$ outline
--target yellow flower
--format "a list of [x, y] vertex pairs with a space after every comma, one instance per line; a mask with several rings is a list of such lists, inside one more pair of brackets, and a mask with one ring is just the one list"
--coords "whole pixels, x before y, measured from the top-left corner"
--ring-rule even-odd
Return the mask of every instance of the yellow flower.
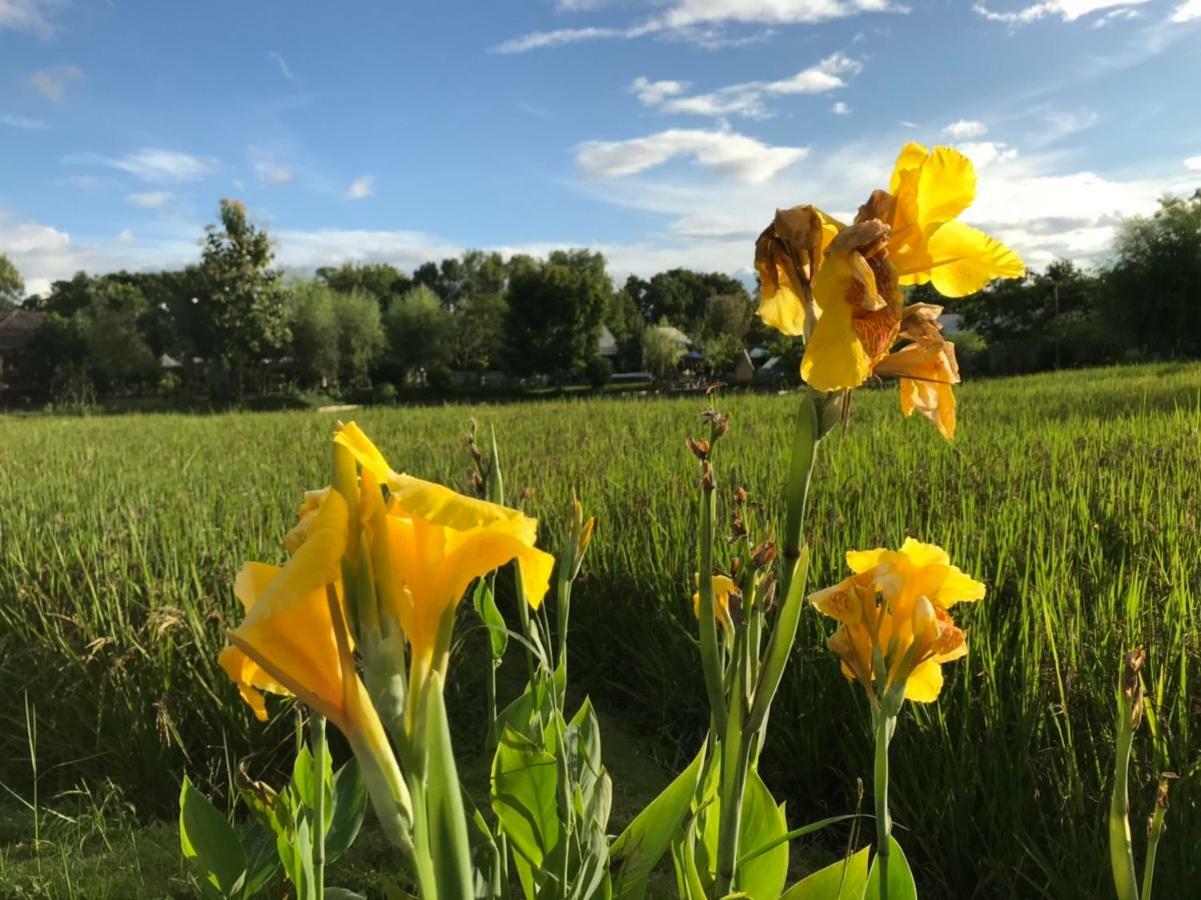
[[[714, 574], [712, 578], [712, 587], [714, 603], [714, 615], [721, 626], [728, 631], [732, 625], [729, 605], [731, 596], [736, 598], [740, 597], [740, 590], [736, 583], [729, 577], [723, 574]], [[698, 572], [693, 577], [698, 589], [694, 594], [692, 600], [694, 614], [699, 620], [701, 601], [701, 595], [699, 590], [700, 576]]]
[[777, 211], [771, 224], [756, 241], [755, 265], [761, 281], [761, 301], [757, 313], [766, 324], [785, 334], [797, 336], [811, 332], [815, 315], [812, 293], [812, 281], [820, 265], [825, 248], [843, 226], [815, 207], [806, 205]]
[[229, 645], [220, 653], [219, 662], [260, 720], [268, 718], [262, 691], [295, 696], [331, 721], [347, 735], [366, 735], [372, 743], [387, 742], [357, 674], [341, 605], [340, 564], [347, 536], [347, 505], [336, 492], [328, 491], [310, 495], [315, 505], [302, 517], [306, 533], [304, 542], [294, 543], [294, 554], [283, 567], [256, 562], [246, 563], [236, 576], [235, 593], [247, 613], [239, 626], [228, 633]]
[[[548, 589], [555, 558], [535, 547], [537, 521], [515, 510], [457, 493], [447, 487], [392, 471], [380, 452], [353, 422], [337, 431], [333, 440], [350, 451], [362, 468], [361, 515], [367, 535], [381, 611], [395, 617], [412, 647], [413, 665], [423, 671], [434, 665], [443, 669], [449, 645], [449, 632], [444, 629], [453, 619], [452, 612], [470, 584], [479, 577], [515, 559], [529, 604], [537, 609]], [[379, 486], [382, 482], [389, 489], [386, 504]]]
[[880, 689], [881, 698], [892, 695], [920, 702], [932, 702], [939, 694], [943, 680], [940, 665], [966, 655], [966, 636], [951, 619], [948, 610], [958, 602], [981, 600], [985, 595], [985, 587], [951, 564], [948, 556], [941, 548], [907, 538], [899, 551], [883, 549], [847, 552], [847, 563], [854, 574], [835, 586], [813, 593], [809, 599], [818, 610], [841, 623], [827, 644], [840, 658], [842, 671], [848, 679], [857, 680], [875, 697], [878, 656], [886, 674], [886, 682]]
[[944, 438], [953, 439], [956, 427], [956, 404], [952, 385], [960, 383], [960, 379], [954, 344], [941, 338], [941, 327], [935, 322], [942, 307], [925, 304], [914, 304], [905, 308], [906, 319], [912, 309], [933, 310], [933, 318], [924, 326], [933, 329], [932, 333], [916, 334], [907, 332], [907, 326], [902, 326], [901, 337], [910, 337], [913, 342], [890, 354], [874, 366], [873, 373], [879, 376], [894, 376], [900, 379], [900, 402], [902, 411], [907, 418], [916, 410], [934, 423]]

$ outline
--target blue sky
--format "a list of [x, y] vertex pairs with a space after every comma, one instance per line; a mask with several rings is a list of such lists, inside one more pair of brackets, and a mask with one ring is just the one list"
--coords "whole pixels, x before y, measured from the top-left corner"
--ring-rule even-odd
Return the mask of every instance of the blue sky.
[[1201, 0], [986, 0], [982, 3], [917, 0], [526, 0], [403, 2], [0, 0], [0, 251], [12, 257], [34, 291], [78, 269], [154, 268], [192, 261], [220, 197], [237, 196], [270, 229], [282, 264], [302, 269], [349, 259], [390, 261], [405, 268], [471, 247], [542, 253], [556, 246], [588, 245], [606, 252], [612, 272], [647, 274], [677, 265], [734, 272], [749, 269], [755, 236], [777, 208], [811, 201], [835, 213], [852, 211], [874, 186], [885, 186], [895, 153], [906, 140], [958, 145], [977, 162], [980, 188], [966, 219], [1013, 243], [1036, 267], [1060, 256], [1100, 263], [1118, 217], [1153, 210], [1157, 196], [1201, 187]]

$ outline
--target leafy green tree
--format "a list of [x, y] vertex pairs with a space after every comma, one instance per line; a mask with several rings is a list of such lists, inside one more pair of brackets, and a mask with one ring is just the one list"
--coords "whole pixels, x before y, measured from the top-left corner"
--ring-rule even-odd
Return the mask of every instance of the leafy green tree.
[[702, 353], [709, 372], [715, 376], [723, 375], [733, 370], [735, 365], [744, 352], [744, 348], [741, 340], [730, 333], [718, 333], [706, 339], [702, 345]]
[[656, 274], [650, 280], [638, 299], [645, 321], [652, 322], [665, 318], [676, 323], [687, 332], [694, 333], [700, 330], [704, 322], [709, 301], [719, 295], [741, 296], [750, 302], [744, 286], [736, 278], [720, 273], [700, 273], [685, 269], [679, 268]]
[[680, 362], [686, 353], [685, 349], [670, 333], [666, 328], [661, 325], [648, 327], [643, 336], [643, 368], [658, 380], [669, 378], [678, 371]]
[[494, 367], [503, 356], [505, 341], [505, 324], [508, 313], [508, 304], [503, 293], [483, 293], [467, 297], [454, 313], [454, 342], [453, 361], [456, 367], [465, 370], [484, 371]]
[[243, 395], [248, 377], [260, 370], [265, 359], [278, 351], [288, 339], [286, 295], [277, 269], [272, 268], [274, 256], [267, 232], [249, 222], [244, 204], [238, 201], [223, 199], [220, 204], [220, 225], [211, 225], [206, 229], [201, 262], [205, 291], [200, 300], [201, 314], [213, 340], [213, 348], [228, 378], [234, 399]]
[[335, 293], [333, 297], [334, 316], [337, 327], [337, 341], [339, 360], [337, 373], [340, 384], [344, 387], [367, 387], [370, 383], [370, 370], [385, 349], [386, 343], [380, 309], [375, 297], [367, 292], [353, 291], [349, 293]]
[[114, 388], [152, 377], [157, 371], [157, 361], [140, 328], [140, 319], [147, 313], [148, 305], [140, 290], [136, 286], [101, 278], [94, 285], [90, 304], [79, 315], [82, 332], [85, 338], [91, 364], [103, 385]]
[[428, 372], [446, 367], [451, 359], [454, 325], [451, 315], [442, 305], [437, 294], [426, 285], [421, 284], [392, 301], [384, 315], [384, 327], [387, 335], [391, 365], [402, 379], [417, 379], [422, 371]]
[[22, 278], [15, 266], [6, 255], [0, 253], [0, 309], [10, 308], [21, 303], [24, 297], [25, 286]]
[[413, 280], [388, 263], [368, 263], [346, 262], [338, 267], [321, 267], [316, 270], [317, 279], [336, 292], [342, 294], [364, 292], [375, 298], [381, 311], [385, 309], [394, 297], [403, 294], [413, 286]]
[[641, 365], [643, 335], [646, 329], [646, 324], [637, 305], [636, 297], [629, 292], [630, 283], [627, 279], [627, 286], [611, 295], [606, 306], [604, 322], [617, 343], [616, 364], [624, 370], [636, 369]]
[[1188, 198], [1169, 197], [1160, 201], [1160, 208], [1150, 217], [1137, 216], [1126, 220], [1119, 227], [1113, 250], [1114, 261], [1106, 276], [1104, 318], [1127, 347], [1134, 347], [1153, 357], [1201, 356], [1201, 318], [1197, 314], [1198, 299], [1201, 295], [1201, 188]]
[[294, 285], [289, 292], [289, 308], [288, 323], [291, 336], [291, 358], [296, 377], [303, 387], [323, 387], [337, 382], [340, 363], [339, 326], [334, 303], [335, 293], [323, 284], [313, 281]]
[[58, 280], [52, 283], [50, 291], [46, 297], [34, 299], [32, 307], [38, 311], [47, 313], [52, 312], [65, 318], [70, 318], [90, 304], [94, 278], [81, 271], [68, 280]]
[[521, 374], [582, 373], [589, 359], [594, 356], [606, 305], [613, 289], [601, 253], [577, 249], [568, 251], [554, 251], [541, 265], [511, 264], [508, 295], [509, 313], [507, 324], [508, 349], [514, 370]]
[[724, 336], [732, 337], [740, 343], [750, 330], [754, 317], [754, 310], [749, 295], [743, 290], [735, 293], [725, 294], [716, 294], [710, 297], [706, 303], [702, 334], [709, 338]]

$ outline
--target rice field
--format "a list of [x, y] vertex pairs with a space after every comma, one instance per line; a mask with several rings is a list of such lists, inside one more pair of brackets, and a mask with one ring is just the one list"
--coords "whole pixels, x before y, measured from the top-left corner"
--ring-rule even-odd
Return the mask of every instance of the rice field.
[[[1105, 819], [1113, 751], [1114, 691], [1123, 651], [1146, 644], [1151, 693], [1166, 739], [1166, 759], [1155, 759], [1145, 726], [1136, 739], [1131, 785], [1137, 847], [1160, 768], [1178, 772], [1155, 884], [1162, 896], [1187, 896], [1201, 834], [1201, 621], [1201, 364], [1165, 364], [1060, 373], [968, 384], [960, 392], [960, 436], [947, 445], [925, 421], [901, 419], [893, 390], [860, 390], [850, 427], [822, 442], [807, 529], [814, 553], [813, 588], [843, 577], [842, 553], [916, 537], [946, 546], [956, 563], [989, 585], [986, 601], [956, 616], [970, 628], [968, 659], [946, 669], [948, 684], [933, 707], [907, 706], [893, 747], [892, 811], [928, 897], [1092, 897], [1110, 894]], [[115, 791], [144, 820], [172, 817], [182, 773], [218, 792], [244, 756], [259, 773], [287, 756], [293, 721], [285, 710], [266, 729], [254, 720], [215, 664], [224, 626], [236, 615], [232, 578], [243, 559], [276, 560], [302, 490], [324, 483], [333, 414], [292, 413], [0, 419], [0, 781], [11, 795], [44, 803], [80, 787]], [[671, 771], [692, 757], [705, 729], [706, 707], [690, 602], [695, 565], [696, 467], [683, 438], [700, 432], [701, 397], [674, 399], [584, 399], [503, 406], [369, 409], [348, 413], [374, 437], [395, 468], [464, 488], [470, 464], [463, 437], [470, 417], [497, 433], [509, 494], [529, 486], [526, 509], [541, 518], [545, 546], [557, 546], [574, 489], [599, 522], [573, 607], [573, 682], [644, 741], [646, 750]], [[865, 702], [824, 647], [829, 621], [807, 612], [773, 718], [761, 768], [794, 825], [856, 809], [859, 778], [870, 782], [872, 745]], [[722, 497], [741, 484], [769, 521], [778, 521], [795, 397], [731, 395], [714, 399], [732, 422], [714, 457]], [[452, 672], [460, 748], [471, 742], [486, 670], [472, 664], [475, 635], [468, 627]], [[839, 852], [847, 832], [834, 829], [809, 839], [814, 854]]]

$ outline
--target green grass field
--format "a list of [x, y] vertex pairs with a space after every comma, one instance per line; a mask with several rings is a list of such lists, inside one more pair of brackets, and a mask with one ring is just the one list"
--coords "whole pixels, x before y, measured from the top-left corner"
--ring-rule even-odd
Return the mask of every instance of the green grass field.
[[[990, 585], [985, 602], [956, 616], [969, 627], [969, 657], [945, 670], [949, 680], [936, 706], [906, 709], [893, 748], [893, 811], [925, 897], [1096, 897], [1110, 893], [1104, 819], [1112, 760], [1113, 694], [1122, 652], [1142, 642], [1168, 748], [1167, 761], [1155, 761], [1144, 725], [1131, 775], [1137, 846], [1161, 765], [1179, 772], [1155, 885], [1162, 896], [1185, 896], [1201, 837], [1198, 705], [1201, 694], [1201, 365], [1149, 365], [978, 382], [960, 390], [961, 433], [947, 445], [925, 421], [901, 419], [893, 389], [859, 391], [850, 428], [825, 440], [818, 460], [808, 532], [814, 551], [813, 588], [843, 577], [842, 552], [917, 537], [944, 545], [958, 565]], [[332, 414], [294, 413], [0, 419], [0, 784], [0, 896], [114, 896], [123, 892], [89, 873], [89, 847], [122, 871], [146, 871], [143, 894], [157, 896], [186, 890], [169, 827], [137, 824], [172, 817], [182, 772], [219, 791], [241, 757], [261, 776], [286, 756], [293, 722], [284, 705], [268, 728], [255, 722], [215, 664], [224, 626], [235, 616], [232, 576], [244, 559], [276, 561], [302, 489], [324, 484]], [[573, 604], [573, 679], [665, 770], [693, 755], [706, 718], [689, 598], [695, 566], [696, 468], [682, 441], [699, 430], [700, 398], [548, 401], [511, 406], [360, 410], [352, 414], [400, 469], [465, 488], [469, 462], [463, 438], [469, 416], [497, 432], [509, 493], [531, 487], [527, 508], [542, 519], [545, 546], [556, 546], [573, 488], [598, 518], [598, 530]], [[855, 809], [857, 778], [871, 779], [871, 743], [865, 702], [823, 646], [830, 623], [809, 612], [774, 715], [762, 769], [793, 824]], [[714, 459], [723, 499], [739, 484], [777, 521], [795, 397], [732, 396], [716, 398], [732, 424]], [[463, 611], [463, 646], [451, 674], [460, 752], [475, 752], [484, 676], [471, 612]], [[832, 828], [811, 842], [815, 855], [839, 850], [847, 835]], [[34, 790], [44, 845], [33, 853]], [[641, 763], [624, 766], [638, 780]]]

